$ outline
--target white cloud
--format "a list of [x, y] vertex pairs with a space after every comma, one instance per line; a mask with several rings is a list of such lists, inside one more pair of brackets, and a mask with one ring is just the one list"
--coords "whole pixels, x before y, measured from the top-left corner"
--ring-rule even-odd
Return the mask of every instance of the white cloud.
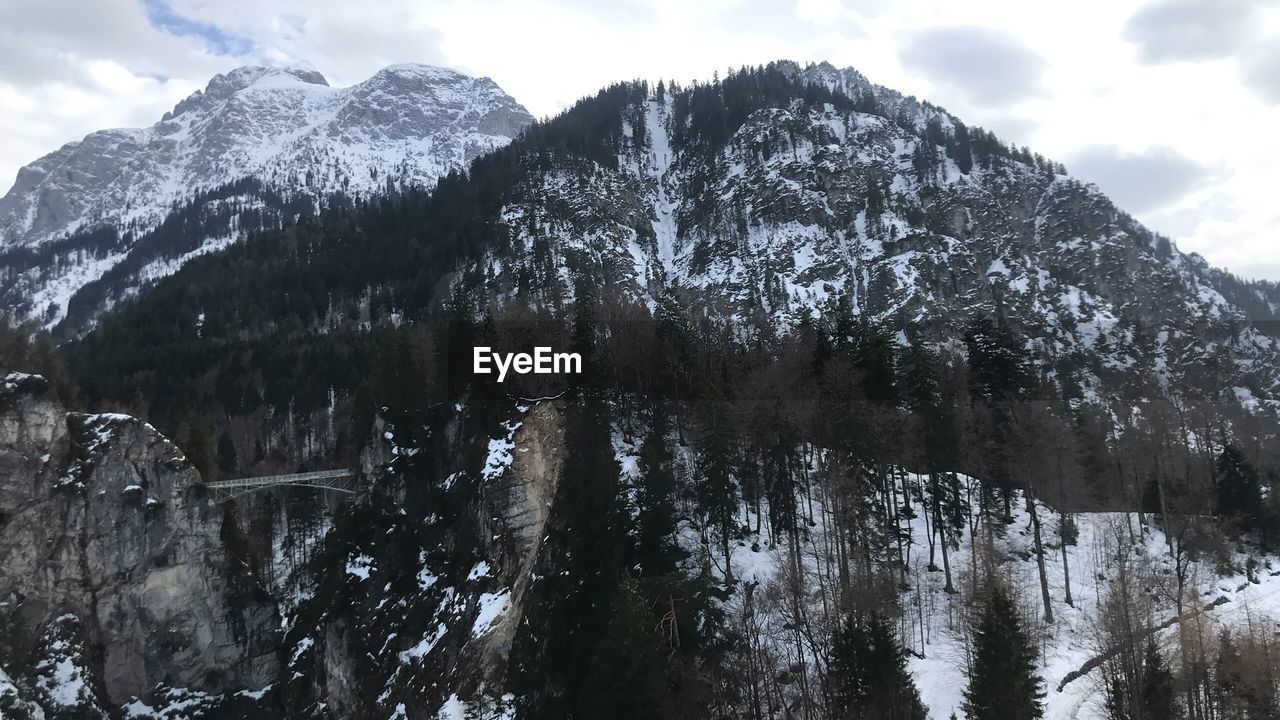
[[1280, 104], [1280, 35], [1257, 44], [1243, 53], [1240, 58], [1242, 78], [1246, 85], [1256, 93], [1262, 100], [1274, 104]]
[[847, 16], [849, 12], [839, 0], [796, 0], [796, 14], [803, 20], [819, 24], [834, 22]]

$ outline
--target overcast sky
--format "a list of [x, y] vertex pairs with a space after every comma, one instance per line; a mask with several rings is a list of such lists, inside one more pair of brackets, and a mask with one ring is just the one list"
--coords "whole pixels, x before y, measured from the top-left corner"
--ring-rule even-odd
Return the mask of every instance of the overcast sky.
[[873, 81], [937, 102], [964, 119], [1065, 163], [1074, 174], [1097, 183], [1125, 208], [1176, 243], [1242, 275], [1280, 280], [1280, 203], [1275, 199], [1280, 153], [1280, 0], [736, 0], [510, 0], [377, 0], [2, 0], [0, 9], [0, 183], [7, 190], [20, 166], [97, 128], [151, 125], [178, 100], [204, 85], [216, 73], [247, 63], [299, 64], [321, 71], [333, 85], [352, 85], [390, 62], [426, 62], [489, 76], [538, 116], [551, 115], [608, 82], [634, 78], [691, 80], [733, 67], [784, 58], [856, 67]]

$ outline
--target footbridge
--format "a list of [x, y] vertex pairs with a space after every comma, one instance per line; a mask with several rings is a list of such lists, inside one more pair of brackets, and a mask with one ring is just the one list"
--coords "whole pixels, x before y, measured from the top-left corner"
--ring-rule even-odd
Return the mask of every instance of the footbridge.
[[207, 487], [213, 491], [216, 500], [223, 501], [265, 488], [280, 487], [301, 487], [350, 494], [357, 492], [354, 485], [355, 471], [350, 469], [334, 469], [301, 473], [252, 477], [223, 480], [207, 483]]

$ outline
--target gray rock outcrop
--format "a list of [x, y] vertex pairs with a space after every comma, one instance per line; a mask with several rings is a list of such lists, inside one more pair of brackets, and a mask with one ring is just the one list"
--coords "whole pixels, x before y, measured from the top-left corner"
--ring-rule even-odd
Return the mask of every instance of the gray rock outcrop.
[[89, 652], [88, 667], [108, 700], [119, 705], [162, 684], [215, 693], [270, 684], [277, 667], [276, 607], [224, 538], [237, 536], [201, 484], [199, 475], [178, 449], [150, 425], [123, 414], [70, 414], [50, 396], [43, 378], [10, 372], [0, 384], [0, 595], [15, 626], [38, 632], [70, 614], [80, 621]]

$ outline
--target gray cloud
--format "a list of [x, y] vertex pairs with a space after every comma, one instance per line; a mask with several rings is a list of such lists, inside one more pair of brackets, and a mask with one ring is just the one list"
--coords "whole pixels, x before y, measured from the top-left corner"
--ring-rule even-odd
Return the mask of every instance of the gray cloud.
[[1280, 104], [1280, 38], [1273, 38], [1270, 42], [1260, 43], [1239, 58], [1241, 76], [1244, 83], [1264, 101], [1275, 104]]
[[1141, 61], [1152, 64], [1222, 58], [1233, 54], [1255, 34], [1257, 13], [1271, 0], [1158, 0], [1142, 7], [1128, 20], [1123, 29], [1123, 37], [1138, 46]]
[[131, 0], [104, 0], [88, 3], [71, 0], [11, 0], [0, 4], [0, 83], [27, 88], [50, 82], [84, 85], [89, 82], [83, 60], [111, 60], [140, 75], [173, 76], [178, 70], [188, 70], [198, 75], [212, 72], [225, 65], [225, 59], [220, 60], [204, 50], [201, 44], [160, 31], [150, 22], [142, 5]]
[[1219, 169], [1196, 162], [1169, 146], [1156, 146], [1140, 152], [1129, 152], [1113, 146], [1093, 145], [1077, 151], [1067, 161], [1067, 165], [1074, 175], [1095, 183], [1123, 209], [1135, 213], [1153, 212], [1172, 205], [1219, 177]]
[[977, 106], [1014, 103], [1042, 93], [1041, 78], [1047, 62], [1009, 33], [976, 26], [947, 26], [930, 28], [907, 36], [899, 52], [899, 58], [905, 67], [922, 74], [935, 84], [948, 86], [961, 92], [969, 103]]

